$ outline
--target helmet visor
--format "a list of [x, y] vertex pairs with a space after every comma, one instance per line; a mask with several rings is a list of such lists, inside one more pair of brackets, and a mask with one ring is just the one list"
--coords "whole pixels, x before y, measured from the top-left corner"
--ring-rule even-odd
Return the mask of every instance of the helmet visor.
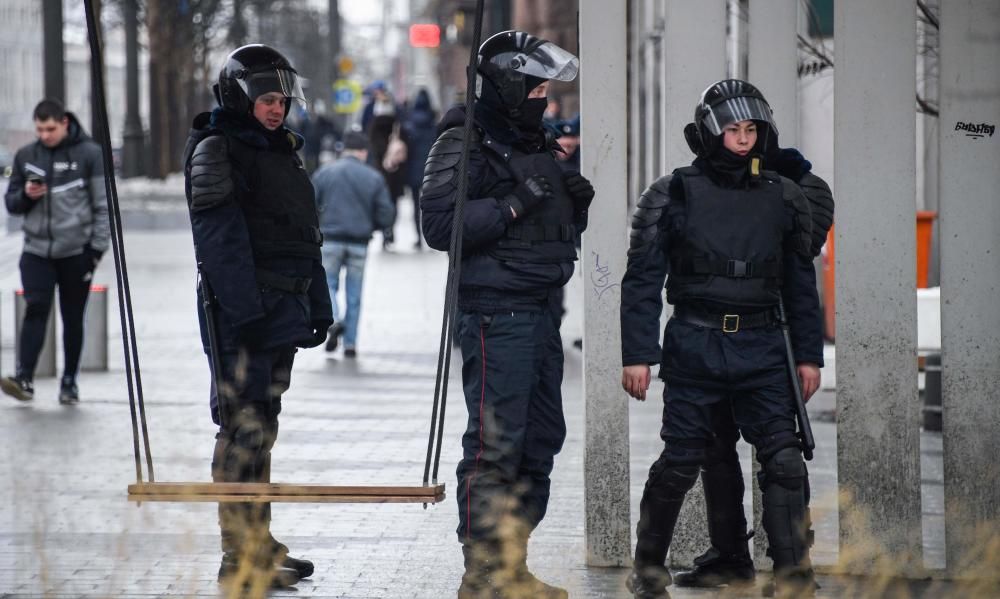
[[729, 124], [749, 120], [762, 121], [766, 123], [777, 133], [777, 128], [775, 124], [768, 104], [759, 98], [744, 96], [727, 99], [709, 107], [707, 114], [702, 118], [702, 124], [715, 136], [721, 135], [724, 128]]
[[503, 52], [492, 57], [489, 61], [502, 68], [508, 68], [526, 75], [548, 80], [571, 81], [576, 78], [579, 68], [579, 58], [551, 42], [546, 41], [531, 50]]
[[239, 85], [250, 100], [255, 102], [258, 97], [267, 93], [276, 92], [281, 94], [288, 98], [293, 98], [304, 103], [305, 97], [301, 86], [300, 79], [295, 72], [285, 69], [269, 67], [265, 70], [250, 72], [246, 77], [236, 79]]

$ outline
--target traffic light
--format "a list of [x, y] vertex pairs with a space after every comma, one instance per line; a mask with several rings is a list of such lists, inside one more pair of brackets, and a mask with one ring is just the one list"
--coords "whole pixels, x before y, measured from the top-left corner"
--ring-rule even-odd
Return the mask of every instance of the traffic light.
[[409, 29], [409, 36], [410, 46], [417, 48], [433, 48], [440, 46], [440, 29], [438, 25], [434, 24], [412, 24]]

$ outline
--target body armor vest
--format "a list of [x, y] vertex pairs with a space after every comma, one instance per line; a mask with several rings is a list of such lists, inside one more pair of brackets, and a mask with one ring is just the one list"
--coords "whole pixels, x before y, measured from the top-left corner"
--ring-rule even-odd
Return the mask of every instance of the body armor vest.
[[[574, 209], [572, 199], [565, 186], [561, 167], [549, 152], [528, 154], [512, 149], [510, 160], [498, 168], [498, 172], [509, 171], [514, 177], [511, 187], [503, 191], [508, 193], [515, 183], [536, 174], [545, 176], [553, 188], [553, 197], [536, 206], [527, 214], [508, 226], [505, 233], [488, 252], [492, 256], [500, 260], [536, 263], [556, 263], [576, 261], [575, 237], [576, 229], [573, 223]], [[488, 161], [492, 164], [502, 159], [487, 150]]]
[[231, 137], [228, 140], [239, 191], [237, 199], [246, 220], [255, 262], [262, 264], [270, 258], [299, 257], [321, 259], [320, 249], [322, 242], [313, 187], [307, 173], [295, 152], [283, 152], [253, 147]]
[[682, 178], [684, 189], [684, 223], [669, 249], [670, 267], [667, 285], [667, 301], [673, 305], [693, 301], [707, 301], [737, 306], [766, 307], [777, 305], [780, 298], [785, 211], [780, 179], [763, 177], [761, 181], [747, 189], [729, 189], [718, 186], [694, 166], [675, 170], [673, 176]]

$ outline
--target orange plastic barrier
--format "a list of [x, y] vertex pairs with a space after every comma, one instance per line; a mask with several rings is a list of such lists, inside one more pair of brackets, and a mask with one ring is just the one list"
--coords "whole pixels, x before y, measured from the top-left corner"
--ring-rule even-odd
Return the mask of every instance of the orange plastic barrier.
[[[825, 335], [832, 342], [835, 338], [835, 240], [834, 227], [829, 231], [822, 262], [823, 270], [823, 300]], [[917, 256], [916, 265], [916, 278], [917, 288], [926, 288], [928, 283], [933, 224], [937, 216], [937, 211], [916, 211], [916, 252]]]

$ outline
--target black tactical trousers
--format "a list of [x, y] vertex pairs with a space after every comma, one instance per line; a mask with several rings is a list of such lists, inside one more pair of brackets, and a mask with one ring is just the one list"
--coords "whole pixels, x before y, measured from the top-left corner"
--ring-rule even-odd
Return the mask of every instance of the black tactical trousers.
[[557, 322], [548, 308], [535, 311], [500, 312], [492, 314], [460, 311], [458, 329], [463, 361], [463, 384], [468, 413], [468, 425], [462, 441], [463, 457], [457, 469], [459, 518], [458, 538], [464, 544], [495, 540], [498, 536], [507, 534], [504, 525], [509, 521], [524, 536], [542, 521], [547, 508], [554, 457], [561, 449], [566, 433], [561, 394], [563, 367], [562, 344]]
[[[221, 355], [223, 372], [222, 405], [222, 422], [218, 433], [212, 464], [212, 474], [214, 482], [270, 482], [270, 456], [277, 436], [281, 394], [288, 389], [295, 350], [291, 346], [270, 351], [230, 353]], [[270, 503], [219, 503], [219, 519], [224, 560], [236, 562], [248, 558], [257, 566], [269, 566], [273, 558], [274, 544], [269, 532]], [[218, 395], [213, 387], [212, 407], [214, 418], [218, 424]]]
[[[730, 391], [725, 389], [700, 387], [684, 383], [668, 381], [664, 394], [664, 408], [661, 435], [665, 444], [664, 450], [651, 468], [640, 506], [640, 517], [635, 560], [637, 569], [662, 570], [663, 565], [684, 496], [694, 483], [702, 466], [710, 467], [726, 457], [714, 455], [719, 447], [728, 446], [731, 441], [719, 443], [718, 435], [732, 438], [731, 426], [725, 423], [726, 415], [718, 406], [731, 405], [731, 418], [745, 439], [756, 447], [758, 461], [763, 465], [760, 478], [764, 507], [763, 521], [776, 573], [808, 567], [806, 498], [808, 488], [804, 463], [796, 436], [790, 386], [787, 381]], [[741, 518], [734, 518], [729, 525], [739, 527], [733, 536], [744, 534], [745, 524]], [[743, 487], [734, 481], [732, 487], [734, 494]]]

